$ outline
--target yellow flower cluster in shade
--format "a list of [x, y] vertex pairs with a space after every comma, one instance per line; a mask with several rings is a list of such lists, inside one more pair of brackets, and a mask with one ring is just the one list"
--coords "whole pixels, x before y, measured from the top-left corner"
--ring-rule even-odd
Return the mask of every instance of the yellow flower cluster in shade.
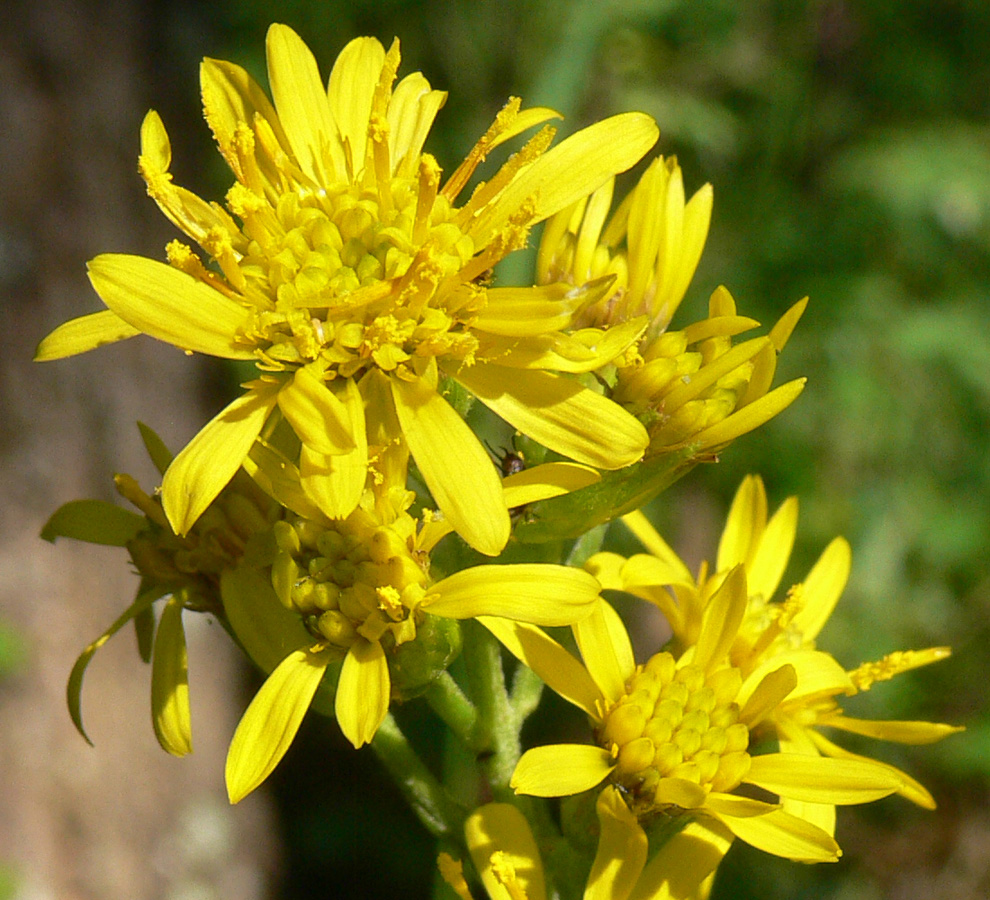
[[733, 298], [723, 286], [711, 295], [708, 318], [677, 331], [667, 330], [697, 267], [707, 236], [712, 207], [712, 188], [706, 184], [685, 203], [682, 172], [675, 159], [656, 158], [609, 219], [615, 179], [552, 218], [545, 228], [537, 264], [539, 283], [552, 284], [563, 282], [587, 288], [609, 278], [608, 287], [602, 297], [582, 311], [577, 324], [593, 329], [604, 326], [623, 326], [645, 318], [648, 324], [633, 347], [610, 362], [608, 380], [613, 384], [612, 397], [646, 424], [650, 435], [649, 456], [691, 445], [697, 454], [713, 455], [739, 436], [757, 428], [787, 407], [800, 394], [806, 380], [798, 378], [771, 391], [777, 358], [805, 309], [806, 299], [795, 304], [765, 337], [753, 338], [733, 347], [732, 338], [759, 325], [758, 321], [739, 315]]
[[[571, 377], [601, 367], [625, 351], [646, 327], [645, 317], [620, 327], [565, 334], [572, 322], [608, 285], [492, 288], [484, 282], [492, 265], [525, 243], [529, 228], [585, 196], [638, 161], [657, 139], [657, 126], [646, 114], [628, 113], [594, 124], [551, 148], [553, 129], [546, 126], [464, 201], [458, 200], [480, 163], [500, 144], [557, 115], [552, 110], [508, 104], [458, 168], [442, 184], [439, 166], [422, 147], [445, 97], [416, 72], [395, 83], [400, 51], [370, 38], [355, 39], [342, 50], [324, 88], [313, 55], [291, 28], [273, 24], [266, 42], [273, 103], [242, 68], [227, 62], [206, 59], [200, 72], [205, 116], [235, 180], [222, 207], [172, 183], [170, 142], [158, 114], [150, 112], [142, 125], [140, 170], [157, 205], [203, 252], [176, 241], [168, 247], [168, 264], [132, 255], [104, 254], [90, 262], [90, 279], [108, 310], [66, 322], [41, 342], [37, 359], [57, 359], [143, 333], [189, 351], [256, 363], [259, 375], [180, 452], [163, 478], [164, 511], [177, 534], [185, 534], [240, 466], [259, 434], [285, 420], [297, 434], [299, 465], [305, 488], [328, 518], [345, 519], [359, 505], [369, 458], [366, 435], [384, 424], [405, 442], [441, 511], [470, 545], [489, 556], [501, 552], [511, 530], [499, 483], [484, 448], [443, 396], [440, 378], [456, 380], [515, 428], [569, 459], [610, 470], [639, 460], [649, 441], [642, 425], [625, 409]], [[385, 378], [386, 419], [374, 420], [361, 408], [370, 376]]]

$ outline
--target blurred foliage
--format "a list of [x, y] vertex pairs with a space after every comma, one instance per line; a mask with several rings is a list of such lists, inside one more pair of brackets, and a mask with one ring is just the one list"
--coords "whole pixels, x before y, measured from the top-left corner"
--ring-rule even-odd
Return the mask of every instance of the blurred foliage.
[[[799, 297], [810, 294], [813, 302], [782, 359], [782, 376], [809, 375], [809, 388], [782, 418], [733, 446], [718, 465], [697, 469], [653, 506], [669, 537], [711, 557], [729, 498], [746, 471], [763, 473], [774, 506], [791, 493], [801, 497], [802, 515], [791, 578], [800, 580], [832, 535], [845, 534], [854, 545], [853, 581], [821, 642], [849, 667], [895, 649], [951, 643], [953, 659], [861, 697], [864, 713], [965, 722], [971, 731], [940, 746], [887, 756], [921, 777], [944, 804], [984, 803], [990, 774], [990, 731], [984, 675], [990, 667], [990, 567], [986, 536], [990, 531], [990, 124], [988, 117], [990, 6], [982, 0], [949, 0], [936, 4], [896, 0], [761, 0], [743, 5], [731, 0], [324, 0], [228, 0], [197, 9], [192, 32], [189, 3], [175, 3], [161, 33], [182, 62], [203, 46], [210, 55], [236, 60], [264, 79], [263, 37], [272, 18], [291, 24], [316, 51], [325, 70], [346, 41], [359, 34], [402, 38], [404, 72], [419, 69], [451, 95], [428, 145], [448, 172], [510, 94], [566, 112], [565, 132], [610, 113], [639, 108], [655, 116], [661, 127], [660, 153], [677, 153], [691, 190], [707, 180], [715, 185], [715, 212], [708, 248], [675, 326], [702, 317], [710, 290], [725, 282], [744, 312], [769, 324]], [[312, 761], [295, 752], [296, 773], [280, 775], [281, 797], [294, 860], [325, 853], [326, 880], [341, 862], [324, 839], [333, 830], [372, 876], [382, 858], [379, 835], [386, 834], [390, 854], [408, 845], [393, 810], [359, 827], [353, 822], [355, 779], [321, 776], [319, 799], [332, 818], [313, 810]], [[867, 899], [883, 895], [883, 865], [857, 865], [855, 844], [840, 867], [804, 868], [734, 850], [716, 897], [838, 897]], [[916, 811], [891, 799], [878, 826], [874, 813], [841, 812], [839, 836], [865, 833], [858, 820], [889, 835]], [[403, 886], [410, 897], [425, 892], [433, 866], [428, 856]], [[218, 157], [195, 176], [214, 180], [205, 193], [220, 197], [227, 184]], [[368, 897], [396, 888], [391, 880], [379, 888], [364, 880], [333, 894]], [[207, 131], [200, 121], [185, 143], [207, 160]], [[191, 93], [196, 72], [192, 62], [173, 78]], [[526, 257], [500, 275], [526, 278]], [[179, 175], [196, 166], [175, 154]], [[290, 895], [308, 896], [297, 879]]]

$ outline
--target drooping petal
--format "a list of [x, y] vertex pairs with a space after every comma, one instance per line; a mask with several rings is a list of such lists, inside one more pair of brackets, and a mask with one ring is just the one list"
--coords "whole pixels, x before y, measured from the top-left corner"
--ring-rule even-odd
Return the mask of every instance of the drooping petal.
[[140, 334], [140, 330], [127, 323], [111, 310], [107, 309], [70, 320], [60, 325], [50, 333], [39, 343], [34, 357], [34, 361], [49, 361], [64, 358], [93, 350], [101, 346], [130, 338]]
[[152, 259], [124, 254], [101, 254], [89, 262], [89, 276], [94, 288], [109, 308], [127, 324], [152, 337], [172, 344], [182, 349], [230, 359], [254, 359], [254, 349], [236, 344], [236, 336], [245, 319], [245, 308], [219, 291], [179, 269]]
[[600, 792], [596, 804], [596, 810], [600, 828], [600, 834], [595, 857], [584, 894], [584, 900], [626, 900], [636, 885], [647, 859], [648, 841], [645, 833], [615, 787], [610, 785]]
[[324, 674], [331, 657], [331, 651], [302, 649], [290, 653], [269, 676], [254, 698], [238, 724], [228, 752], [225, 773], [228, 795], [232, 803], [237, 803], [261, 784], [275, 768], [291, 744]]
[[764, 815], [735, 818], [726, 816], [723, 820], [737, 837], [760, 850], [797, 861], [808, 862], [835, 862], [841, 855], [841, 850], [831, 835], [814, 825], [781, 810], [775, 810]]
[[827, 757], [813, 757], [802, 754], [776, 754], [753, 756], [749, 771], [744, 780], [776, 794], [810, 802], [842, 805], [870, 802], [887, 796], [897, 791], [901, 785], [900, 779], [884, 765], [869, 760], [835, 759]]
[[[346, 179], [343, 155], [327, 97], [313, 53], [290, 27], [273, 23], [269, 28], [266, 44], [268, 73], [272, 95], [279, 118], [293, 153], [304, 172], [315, 181], [328, 183], [327, 175], [333, 175], [342, 180]], [[334, 172], [326, 172], [324, 152], [331, 154]]]
[[555, 797], [576, 794], [595, 787], [605, 779], [615, 766], [615, 762], [607, 750], [596, 746], [580, 744], [558, 744], [533, 748], [522, 755], [509, 784], [518, 793], [544, 797]]
[[[538, 847], [525, 817], [516, 806], [505, 803], [489, 803], [479, 808], [466, 819], [464, 827], [465, 839], [473, 861], [490, 897], [497, 899], [505, 889], [498, 872], [492, 870], [507, 863], [514, 875], [517, 886], [523, 890], [527, 900], [543, 900], [546, 896], [545, 880]], [[493, 867], [493, 855], [497, 853], [501, 855]]]
[[335, 704], [336, 716], [342, 732], [355, 748], [359, 748], [373, 739], [388, 710], [391, 683], [385, 654], [380, 644], [359, 638], [346, 655], [338, 683]]
[[857, 734], [882, 740], [915, 745], [934, 743], [951, 734], [965, 731], [964, 727], [924, 721], [884, 720], [868, 720], [852, 718], [838, 714], [819, 719], [819, 724], [826, 725]]
[[695, 818], [665, 843], [647, 864], [629, 900], [697, 900], [706, 894], [699, 894], [699, 889], [716, 869], [733, 841], [732, 831], [716, 818], [705, 816]]
[[483, 446], [464, 421], [424, 378], [409, 382], [391, 378], [392, 393], [401, 428], [418, 467], [438, 506], [466, 542], [480, 552], [492, 556], [501, 552], [507, 542], [511, 527], [498, 474]]
[[635, 667], [632, 646], [624, 625], [615, 610], [603, 599], [598, 599], [591, 614], [574, 625], [573, 632], [587, 669], [607, 700], [615, 702], [624, 694], [626, 681], [632, 674]]
[[333, 519], [344, 519], [357, 507], [365, 487], [368, 469], [368, 452], [363, 404], [359, 389], [353, 380], [349, 379], [345, 384], [342, 398], [351, 422], [354, 449], [346, 453], [324, 456], [314, 453], [305, 443], [301, 450], [300, 481], [307, 495], [317, 503], [323, 513]]
[[209, 422], [175, 458], [163, 478], [162, 495], [164, 511], [177, 535], [185, 535], [203, 512], [231, 479], [245, 458], [275, 405], [277, 390], [274, 386], [256, 383], [254, 388], [230, 404]]
[[355, 449], [354, 426], [349, 409], [329, 388], [306, 367], [297, 370], [292, 377], [284, 383], [278, 394], [278, 404], [281, 411], [303, 443], [318, 453], [328, 455], [347, 453]]
[[798, 678], [793, 665], [782, 665], [777, 669], [768, 673], [757, 685], [740, 712], [739, 719], [747, 725], [751, 730], [776, 708], [793, 690], [797, 683]]
[[487, 406], [517, 429], [553, 450], [578, 462], [606, 469], [617, 469], [634, 462], [641, 457], [649, 441], [645, 428], [619, 405], [568, 378], [541, 371], [515, 370], [488, 364], [478, 364], [458, 370], [453, 376]]
[[432, 614], [452, 618], [465, 619], [480, 616], [496, 616], [546, 626], [569, 625], [587, 616], [598, 599], [600, 586], [593, 576], [581, 569], [551, 564], [522, 563], [510, 565], [482, 565], [464, 569], [449, 576], [431, 587], [422, 604], [423, 609]]
[[602, 694], [585, 667], [557, 642], [538, 627], [524, 623], [492, 617], [481, 616], [476, 619], [489, 630], [509, 651], [538, 675], [548, 687], [592, 717], [598, 717]]
[[54, 543], [57, 538], [66, 537], [91, 543], [112, 546], [124, 546], [147, 525], [144, 517], [114, 504], [98, 500], [78, 500], [63, 504], [47, 521], [40, 534], [43, 539]]
[[803, 605], [793, 618], [793, 625], [800, 630], [806, 640], [814, 640], [829, 618], [847, 583], [851, 567], [851, 549], [845, 538], [837, 537], [828, 546], [803, 582], [801, 594]]
[[155, 638], [152, 668], [151, 696], [152, 720], [156, 736], [163, 749], [175, 756], [183, 757], [192, 751], [191, 726], [189, 699], [187, 655], [182, 618], [183, 600], [179, 597], [173, 597], [165, 604]]

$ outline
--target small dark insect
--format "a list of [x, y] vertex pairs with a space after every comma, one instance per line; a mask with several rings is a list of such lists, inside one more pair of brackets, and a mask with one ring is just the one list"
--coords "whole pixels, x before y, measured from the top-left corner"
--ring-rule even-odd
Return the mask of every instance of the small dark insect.
[[504, 447], [497, 450], [485, 442], [489, 451], [495, 458], [496, 463], [503, 477], [509, 476], [523, 471], [526, 467], [524, 455], [514, 449], [508, 449]]

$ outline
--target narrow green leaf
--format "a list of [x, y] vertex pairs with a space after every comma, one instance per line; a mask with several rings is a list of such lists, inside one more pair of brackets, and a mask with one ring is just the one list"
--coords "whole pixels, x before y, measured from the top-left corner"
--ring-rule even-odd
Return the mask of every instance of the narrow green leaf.
[[147, 425], [139, 421], [137, 425], [144, 445], [152, 461], [159, 472], [162, 476], [172, 460], [173, 455], [156, 432]]
[[54, 543], [57, 537], [65, 537], [101, 545], [124, 546], [137, 535], [146, 524], [146, 519], [142, 516], [111, 503], [99, 500], [76, 500], [63, 505], [51, 516], [41, 531], [41, 538]]

